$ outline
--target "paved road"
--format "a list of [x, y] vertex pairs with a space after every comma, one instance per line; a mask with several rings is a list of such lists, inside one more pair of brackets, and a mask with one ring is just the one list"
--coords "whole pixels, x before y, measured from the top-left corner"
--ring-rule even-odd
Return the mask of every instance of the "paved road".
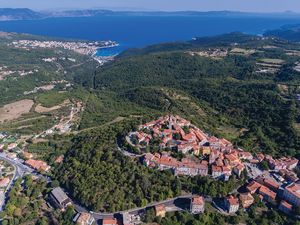
[[[23, 164], [19, 165], [19, 163], [7, 157], [4, 153], [0, 153], [0, 159], [9, 163], [14, 167], [14, 173], [13, 177], [10, 182], [8, 186], [7, 186], [5, 190], [4, 195], [6, 195], [11, 188], [15, 181], [16, 180], [20, 177], [22, 177], [27, 170], [27, 168], [23, 168]], [[2, 211], [5, 204], [4, 204], [0, 206], [0, 211]]]
[[[11, 181], [5, 191], [5, 195], [11, 188], [14, 183], [18, 178], [22, 177], [27, 174], [32, 174], [38, 177], [42, 177], [48, 181], [49, 183], [50, 179], [50, 178], [37, 173], [31, 168], [21, 163], [23, 162], [19, 159], [15, 159], [15, 160], [10, 158], [4, 153], [0, 153], [0, 159], [9, 163], [14, 167], [15, 171], [14, 175]], [[1, 207], [0, 210], [1, 211], [2, 211]], [[3, 204], [2, 209], [4, 206]]]
[[[119, 211], [111, 213], [104, 213], [90, 212], [96, 220], [98, 220], [102, 219], [107, 216], [113, 216], [117, 214], [121, 214], [126, 212], [132, 214], [136, 214], [140, 211], [147, 209], [145, 208], [153, 207], [157, 205], [163, 204], [167, 207], [173, 207], [176, 200], [187, 198], [192, 198], [193, 195], [191, 194], [187, 195], [184, 195], [158, 202], [151, 203], [143, 207], [139, 207], [131, 209], [124, 211]], [[75, 207], [77, 211], [77, 207], [75, 205]], [[78, 209], [80, 209], [79, 207]]]

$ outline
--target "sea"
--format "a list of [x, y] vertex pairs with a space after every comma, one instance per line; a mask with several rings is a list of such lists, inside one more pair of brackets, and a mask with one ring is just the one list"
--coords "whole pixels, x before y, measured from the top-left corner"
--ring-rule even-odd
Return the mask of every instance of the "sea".
[[138, 16], [134, 15], [118, 16], [111, 16], [77, 17], [73, 18], [52, 18], [37, 20], [3, 21], [0, 22], [0, 30], [10, 32], [27, 33], [54, 37], [87, 40], [110, 40], [118, 42], [119, 46], [111, 48], [99, 49], [97, 56], [110, 56], [115, 55], [129, 48], [140, 48], [149, 45], [166, 42], [174, 42], [190, 40], [195, 37], [210, 36], [237, 31], [252, 34], [263, 34], [266, 30], [276, 29], [288, 24], [300, 24], [300, 17], [252, 16], [181, 16]]

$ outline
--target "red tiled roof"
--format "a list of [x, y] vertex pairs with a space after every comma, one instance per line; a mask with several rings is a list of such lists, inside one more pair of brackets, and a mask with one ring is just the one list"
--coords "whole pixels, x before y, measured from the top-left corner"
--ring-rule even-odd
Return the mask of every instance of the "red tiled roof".
[[226, 199], [229, 203], [231, 205], [239, 205], [239, 201], [238, 198], [236, 198], [231, 195], [232, 196], [226, 197]]
[[270, 188], [277, 189], [281, 186], [276, 182], [266, 178], [264, 179], [263, 180], [264, 184]]
[[30, 166], [35, 169], [40, 170], [38, 169], [45, 171], [47, 171], [50, 167], [46, 164], [48, 163], [38, 160], [28, 159], [30, 160], [25, 161], [25, 165], [26, 164]]
[[286, 187], [286, 190], [288, 191], [299, 198], [300, 198], [300, 184], [293, 183], [289, 185]]
[[104, 218], [102, 222], [103, 225], [105, 225], [112, 224], [117, 225], [117, 220], [113, 218]]
[[10, 181], [11, 180], [7, 177], [0, 179], [0, 186], [3, 187], [8, 185]]
[[290, 210], [292, 210], [293, 206], [287, 202], [283, 200], [280, 202], [280, 205], [282, 205], [286, 208]]
[[259, 189], [259, 192], [260, 194], [269, 196], [271, 199], [275, 200], [276, 196], [276, 193], [272, 191], [268, 188], [262, 185]]
[[252, 193], [256, 192], [257, 189], [261, 187], [261, 184], [257, 183], [256, 181], [252, 181], [252, 182], [248, 184], [246, 188], [248, 188], [246, 189]]

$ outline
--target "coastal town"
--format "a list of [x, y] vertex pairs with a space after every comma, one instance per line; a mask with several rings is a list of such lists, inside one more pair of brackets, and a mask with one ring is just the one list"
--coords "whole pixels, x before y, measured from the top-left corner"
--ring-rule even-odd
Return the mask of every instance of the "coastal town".
[[52, 41], [54, 40], [49, 41], [29, 40], [21, 40], [17, 41], [13, 41], [10, 45], [16, 48], [19, 48], [27, 50], [38, 48], [46, 48], [50, 49], [55, 48], [60, 48], [76, 52], [80, 54], [87, 55], [93, 55], [99, 48], [103, 48], [117, 46], [117, 43], [113, 41], [104, 41], [86, 42], [82, 42], [60, 41]]
[[[17, 40], [19, 41], [14, 41], [8, 44], [8, 46], [29, 51], [35, 49], [39, 48], [44, 49], [62, 49], [72, 51], [79, 54], [89, 56], [96, 60], [101, 66], [106, 62], [113, 60], [114, 56], [98, 56], [97, 54], [98, 50], [115, 47], [120, 45], [117, 42], [109, 40], [110, 41], [90, 41], [86, 42], [72, 41], [57, 41], [51, 40], [47, 41], [35, 40]], [[50, 58], [45, 58], [44, 61], [47, 62], [51, 62], [56, 59]], [[74, 59], [70, 58], [69, 61], [74, 61]], [[7, 75], [6, 73], [2, 76]]]

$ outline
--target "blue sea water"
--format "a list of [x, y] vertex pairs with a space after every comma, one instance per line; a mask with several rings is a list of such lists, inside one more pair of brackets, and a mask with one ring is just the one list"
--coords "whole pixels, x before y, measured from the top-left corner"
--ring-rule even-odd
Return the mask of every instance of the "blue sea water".
[[216, 17], [208, 16], [99, 16], [95, 17], [59, 18], [52, 18], [40, 20], [8, 21], [4, 21], [0, 22], [0, 30], [4, 31], [35, 34], [56, 37], [95, 40], [111, 40], [119, 42], [120, 46], [112, 48], [100, 49], [97, 55], [107, 56], [114, 55], [128, 48], [137, 48], [152, 44], [164, 42], [171, 42], [189, 40], [197, 36], [209, 36], [237, 31], [253, 34], [262, 34], [269, 29], [275, 29], [287, 24], [295, 24], [300, 23], [300, 18], [293, 17], [239, 16], [220, 16]]

